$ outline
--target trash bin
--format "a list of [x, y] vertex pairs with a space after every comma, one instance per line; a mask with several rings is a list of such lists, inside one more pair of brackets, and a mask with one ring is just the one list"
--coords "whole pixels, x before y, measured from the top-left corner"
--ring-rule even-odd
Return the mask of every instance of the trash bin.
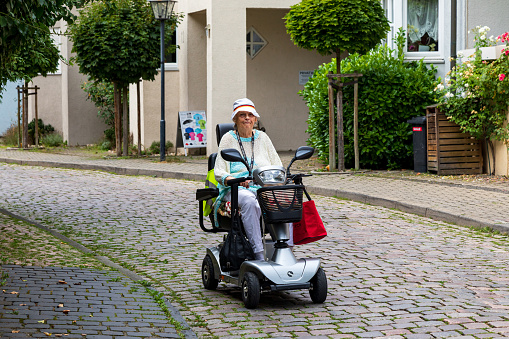
[[413, 137], [413, 143], [414, 165], [414, 172], [427, 172], [427, 144], [426, 121], [426, 116], [421, 116], [415, 117], [406, 122], [412, 125]]

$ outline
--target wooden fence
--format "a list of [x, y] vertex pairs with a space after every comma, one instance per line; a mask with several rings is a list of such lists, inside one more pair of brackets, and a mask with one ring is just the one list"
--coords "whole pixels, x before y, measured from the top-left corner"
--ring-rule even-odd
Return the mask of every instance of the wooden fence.
[[427, 138], [427, 169], [441, 175], [478, 174], [482, 174], [483, 168], [483, 163], [481, 143], [467, 133], [462, 133], [458, 125], [448, 120], [444, 113], [441, 112], [436, 105], [427, 107], [426, 112]]

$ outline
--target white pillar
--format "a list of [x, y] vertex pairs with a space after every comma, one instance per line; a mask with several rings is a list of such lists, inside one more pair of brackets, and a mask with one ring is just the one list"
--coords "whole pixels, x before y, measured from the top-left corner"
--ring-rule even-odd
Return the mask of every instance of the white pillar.
[[246, 5], [239, 4], [235, 1], [216, 1], [207, 11], [207, 24], [210, 28], [210, 33], [207, 39], [207, 135], [208, 139], [207, 152], [209, 154], [217, 150], [215, 130], [216, 124], [231, 122], [232, 105], [235, 100], [246, 96], [247, 90], [246, 77]]

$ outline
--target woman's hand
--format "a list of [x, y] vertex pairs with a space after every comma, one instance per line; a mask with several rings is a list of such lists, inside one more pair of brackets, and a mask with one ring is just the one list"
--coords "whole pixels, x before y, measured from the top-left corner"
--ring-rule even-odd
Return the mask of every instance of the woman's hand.
[[247, 188], [248, 188], [251, 181], [252, 180], [247, 180], [245, 181], [241, 183], [240, 182], [240, 186]]

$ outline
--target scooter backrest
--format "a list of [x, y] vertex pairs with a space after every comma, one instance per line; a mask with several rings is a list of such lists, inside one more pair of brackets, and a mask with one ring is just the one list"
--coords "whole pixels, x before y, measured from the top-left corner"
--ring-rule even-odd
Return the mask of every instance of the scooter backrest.
[[217, 145], [219, 146], [221, 138], [223, 137], [223, 135], [229, 131], [234, 129], [234, 124], [232, 123], [225, 123], [223, 124], [217, 124], [216, 127], [216, 131]]
[[209, 171], [214, 168], [217, 156], [217, 153], [213, 153], [209, 155], [208, 160], [208, 171]]

